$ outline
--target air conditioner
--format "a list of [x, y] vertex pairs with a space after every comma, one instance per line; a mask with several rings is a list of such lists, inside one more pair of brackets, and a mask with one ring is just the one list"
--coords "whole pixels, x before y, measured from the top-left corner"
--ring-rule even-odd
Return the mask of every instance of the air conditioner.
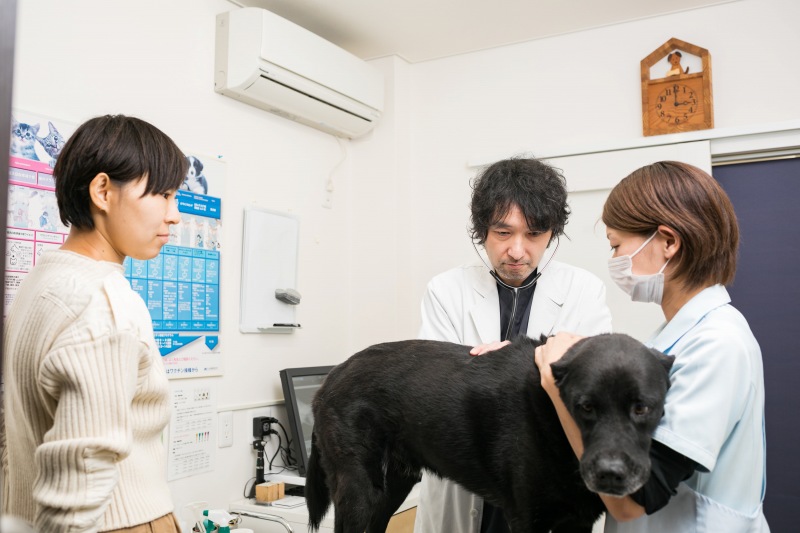
[[341, 137], [354, 138], [363, 135], [374, 127], [382, 113], [384, 96], [384, 83], [382, 74], [369, 64], [305, 29], [268, 11], [257, 8], [243, 8], [217, 15], [216, 30], [215, 91], [246, 103]]

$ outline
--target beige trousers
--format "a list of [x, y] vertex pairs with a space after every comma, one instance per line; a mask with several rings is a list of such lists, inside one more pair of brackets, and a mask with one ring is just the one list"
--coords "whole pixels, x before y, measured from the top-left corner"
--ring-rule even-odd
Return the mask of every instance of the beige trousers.
[[181, 533], [180, 527], [174, 514], [170, 513], [150, 522], [126, 528], [118, 529], [107, 532], [108, 533]]

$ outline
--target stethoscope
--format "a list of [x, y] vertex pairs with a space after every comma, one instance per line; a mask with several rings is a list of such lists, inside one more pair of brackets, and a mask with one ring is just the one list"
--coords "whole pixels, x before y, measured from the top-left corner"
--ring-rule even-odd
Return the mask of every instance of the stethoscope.
[[561, 240], [557, 237], [556, 247], [545, 264], [532, 279], [523, 285], [518, 287], [511, 286], [501, 280], [498, 274], [490, 268], [478, 250], [473, 240], [472, 244], [477, 254], [497, 283], [511, 291], [513, 295], [513, 300], [511, 316], [504, 339], [508, 339], [512, 330], [515, 316], [517, 311], [517, 299], [520, 291], [529, 288], [537, 282], [544, 270], [552, 260], [557, 250]]
[[500, 285], [510, 290], [514, 291], [527, 289], [536, 283], [557, 252], [560, 242], [560, 238], [557, 236], [556, 245], [554, 250], [543, 267], [538, 272], [534, 278], [523, 285], [518, 287], [512, 286], [502, 281], [498, 274], [491, 268], [480, 253], [474, 241], [472, 241], [473, 248], [478, 256], [487, 268], [490, 274], [496, 281]]

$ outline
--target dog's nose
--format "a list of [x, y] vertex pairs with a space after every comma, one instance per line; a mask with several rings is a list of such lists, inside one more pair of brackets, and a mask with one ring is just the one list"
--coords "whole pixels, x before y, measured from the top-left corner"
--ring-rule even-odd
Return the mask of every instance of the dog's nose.
[[596, 470], [596, 477], [599, 484], [605, 486], [618, 486], [624, 483], [626, 477], [628, 472], [624, 461], [618, 458], [602, 458], [597, 461]]

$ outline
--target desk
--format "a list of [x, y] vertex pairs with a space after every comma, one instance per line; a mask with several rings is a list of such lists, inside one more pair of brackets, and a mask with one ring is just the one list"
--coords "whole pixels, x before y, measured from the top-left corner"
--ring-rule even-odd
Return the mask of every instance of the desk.
[[[269, 514], [277, 516], [289, 523], [295, 533], [308, 533], [308, 512], [305, 506], [288, 509], [256, 504], [254, 499], [242, 499], [230, 503], [229, 512], [233, 513], [242, 512], [256, 514]], [[419, 495], [419, 484], [417, 484], [395, 513], [387, 529], [387, 533], [412, 533], [413, 529]], [[286, 528], [280, 524], [262, 519], [249, 516], [242, 516], [240, 527], [251, 528], [256, 533], [287, 533]], [[334, 533], [334, 514], [332, 505], [321, 523], [320, 533]]]

